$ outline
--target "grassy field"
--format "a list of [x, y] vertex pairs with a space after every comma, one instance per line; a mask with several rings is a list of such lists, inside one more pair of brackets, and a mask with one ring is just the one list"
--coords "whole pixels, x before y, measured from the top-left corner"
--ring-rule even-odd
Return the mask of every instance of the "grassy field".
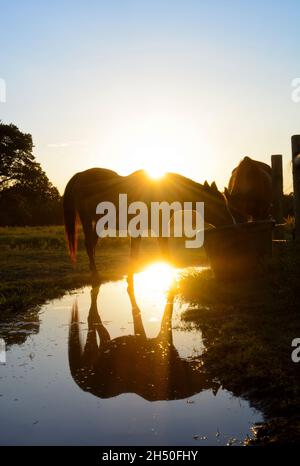
[[[87, 257], [84, 247], [82, 234], [79, 230], [78, 256], [75, 267], [71, 262], [67, 251], [64, 231], [63, 227], [29, 227], [17, 228], [0, 228], [0, 316], [13, 312], [18, 312], [43, 303], [47, 300], [57, 298], [66, 292], [90, 283], [90, 276]], [[128, 238], [120, 239], [107, 238], [101, 241], [97, 249], [97, 265], [104, 281], [121, 278], [127, 272], [129, 253], [129, 242]], [[192, 250], [186, 250], [181, 244], [171, 242], [171, 252], [176, 248], [176, 258], [178, 265], [182, 265], [203, 262], [204, 258], [203, 253], [199, 252], [196, 256]], [[141, 248], [141, 265], [160, 256], [156, 239], [144, 239]]]
[[204, 367], [211, 377], [216, 378], [224, 387], [235, 395], [249, 400], [252, 405], [264, 413], [266, 422], [255, 429], [256, 433], [255, 443], [263, 444], [300, 442], [300, 363], [293, 363], [291, 357], [292, 350], [291, 343], [294, 338], [300, 338], [300, 320], [299, 316], [300, 292], [300, 252], [293, 245], [287, 246], [275, 253], [275, 257], [268, 266], [265, 274], [251, 281], [232, 283], [218, 283], [213, 279], [210, 271], [182, 278], [179, 289], [182, 298], [192, 304], [183, 317], [187, 321], [193, 322], [202, 330], [206, 349], [203, 358]]

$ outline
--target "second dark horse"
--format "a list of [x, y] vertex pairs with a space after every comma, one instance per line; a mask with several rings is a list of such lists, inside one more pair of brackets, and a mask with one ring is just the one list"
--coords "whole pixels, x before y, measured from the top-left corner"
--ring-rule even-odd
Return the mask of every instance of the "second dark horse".
[[268, 219], [270, 215], [272, 204], [272, 171], [270, 166], [262, 162], [254, 160], [246, 156], [233, 171], [229, 182], [228, 189], [224, 189], [230, 210], [237, 223], [247, 222], [250, 219], [254, 221]]

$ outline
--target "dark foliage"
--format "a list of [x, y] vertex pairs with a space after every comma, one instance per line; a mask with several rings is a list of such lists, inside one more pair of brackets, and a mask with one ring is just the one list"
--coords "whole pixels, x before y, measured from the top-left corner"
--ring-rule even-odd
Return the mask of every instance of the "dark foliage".
[[23, 133], [13, 124], [6, 125], [0, 122], [0, 226], [27, 225], [45, 225], [58, 224], [62, 223], [62, 217], [61, 198], [59, 192], [51, 183], [32, 153], [33, 147], [32, 135]]

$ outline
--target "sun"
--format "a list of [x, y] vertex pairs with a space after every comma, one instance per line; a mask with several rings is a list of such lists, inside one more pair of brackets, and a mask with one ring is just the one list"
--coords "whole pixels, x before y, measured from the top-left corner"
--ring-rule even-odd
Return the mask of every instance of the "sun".
[[165, 174], [166, 172], [162, 167], [154, 166], [152, 167], [148, 167], [146, 170], [147, 173], [151, 178], [156, 179], [162, 178]]

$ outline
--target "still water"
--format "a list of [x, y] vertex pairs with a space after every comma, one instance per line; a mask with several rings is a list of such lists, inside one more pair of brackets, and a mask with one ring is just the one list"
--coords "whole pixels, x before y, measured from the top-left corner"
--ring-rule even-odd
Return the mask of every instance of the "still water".
[[180, 272], [163, 263], [155, 263], [135, 276], [135, 293], [127, 293], [126, 279], [102, 285], [98, 295], [85, 288], [44, 305], [39, 311], [33, 311], [12, 321], [0, 324], [0, 335], [6, 342], [6, 365], [0, 365], [0, 445], [215, 445], [240, 444], [247, 436], [251, 437], [251, 425], [262, 420], [261, 414], [249, 406], [248, 402], [233, 396], [215, 381], [208, 380], [202, 371], [200, 357], [204, 349], [201, 332], [181, 321], [181, 316], [189, 304], [179, 302], [172, 291], [173, 280]]

